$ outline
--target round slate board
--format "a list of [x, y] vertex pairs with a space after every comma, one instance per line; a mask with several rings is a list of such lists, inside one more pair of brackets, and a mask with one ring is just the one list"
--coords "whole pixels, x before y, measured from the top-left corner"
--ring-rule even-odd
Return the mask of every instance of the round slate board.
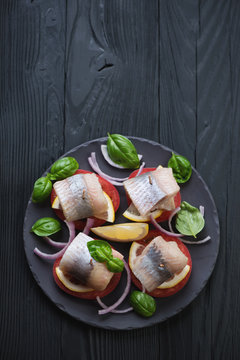
[[[202, 204], [205, 208], [205, 228], [200, 234], [202, 238], [211, 235], [211, 241], [201, 245], [188, 245], [193, 264], [192, 273], [186, 286], [179, 293], [167, 298], [157, 299], [157, 311], [151, 318], [143, 318], [133, 312], [122, 314], [109, 314], [100, 317], [97, 312], [100, 307], [95, 300], [84, 300], [73, 297], [65, 293], [57, 287], [52, 276], [53, 261], [42, 260], [33, 253], [33, 249], [37, 247], [43, 251], [50, 253], [55, 251], [38, 237], [29, 231], [37, 219], [47, 216], [56, 217], [50, 206], [50, 200], [42, 204], [33, 204], [30, 198], [27, 208], [24, 223], [24, 246], [28, 263], [35, 279], [44, 292], [60, 309], [76, 319], [91, 325], [107, 329], [132, 329], [146, 327], [161, 322], [178, 313], [194, 299], [204, 287], [212, 272], [216, 261], [219, 247], [219, 224], [217, 212], [213, 199], [205, 183], [197, 171], [193, 168], [192, 178], [185, 184], [181, 185], [181, 191], [182, 201], [185, 200], [197, 207]], [[73, 149], [63, 156], [72, 156], [76, 158], [81, 169], [91, 170], [87, 160], [91, 152], [95, 151], [101, 169], [112, 176], [123, 177], [130, 175], [131, 170], [122, 170], [116, 169], [107, 164], [100, 151], [100, 145], [106, 143], [106, 138], [101, 138], [83, 144]], [[139, 153], [143, 154], [143, 160], [147, 167], [155, 167], [159, 165], [167, 166], [168, 161], [171, 156], [172, 150], [155, 142], [140, 138], [130, 137]], [[126, 284], [126, 276], [125, 271], [117, 288], [111, 294], [104, 298], [104, 302], [109, 305], [116, 301], [120, 296]], [[128, 221], [121, 215], [127, 207], [127, 203], [123, 187], [118, 187], [121, 200], [120, 207], [116, 214], [116, 223]], [[113, 246], [128, 258], [129, 244], [114, 243]], [[51, 237], [65, 242], [68, 237], [68, 232], [63, 222], [63, 228], [61, 232]], [[119, 308], [129, 307], [129, 302], [127, 298]], [[131, 289], [135, 289], [134, 284]]]

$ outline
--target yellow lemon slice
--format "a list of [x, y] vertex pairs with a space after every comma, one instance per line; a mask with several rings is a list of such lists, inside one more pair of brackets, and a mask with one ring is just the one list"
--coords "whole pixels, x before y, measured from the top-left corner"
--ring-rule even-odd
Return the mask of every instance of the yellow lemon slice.
[[75, 284], [70, 281], [64, 274], [60, 269], [59, 267], [56, 267], [55, 272], [56, 270], [56, 274], [60, 281], [62, 282], [65, 287], [72, 291], [79, 292], [86, 292], [93, 291], [94, 289], [86, 287], [86, 286], [79, 284]]
[[51, 206], [52, 206], [53, 209], [61, 209], [60, 201], [59, 200], [58, 196], [56, 196]]
[[[160, 289], [167, 289], [175, 286], [183, 280], [187, 275], [190, 270], [190, 266], [188, 265], [187, 264], [179, 274], [175, 274], [173, 278], [163, 283], [159, 286], [157, 287]], [[129, 267], [132, 269], [133, 264], [137, 256], [136, 254], [138, 249], [143, 245], [133, 242], [130, 248], [129, 255]]]
[[136, 241], [144, 238], [148, 233], [149, 229], [149, 225], [145, 223], [120, 223], [122, 224], [117, 224], [108, 226], [104, 226], [91, 228], [91, 231], [95, 233], [97, 235], [105, 239], [118, 242], [127, 242]]
[[129, 267], [132, 269], [133, 264], [137, 256], [136, 253], [137, 251], [142, 245], [135, 242], [133, 242], [130, 248], [129, 253]]
[[107, 201], [108, 205], [108, 207], [106, 212], [94, 215], [96, 218], [105, 220], [113, 223], [115, 220], [115, 212], [113, 204], [111, 199], [108, 194], [107, 195], [104, 191], [103, 193]]
[[[131, 204], [123, 214], [124, 217], [132, 221], [139, 222], [151, 221], [150, 220], [150, 216], [147, 215], [145, 216], [140, 215], [140, 214], [132, 202]], [[156, 210], [150, 213], [152, 215], [154, 219], [157, 218], [162, 214], [163, 210]]]
[[157, 287], [160, 289], [167, 289], [177, 285], [180, 282], [185, 278], [188, 273], [190, 269], [190, 266], [188, 265], [186, 265], [180, 273], [175, 275], [172, 279], [163, 283], [159, 286]]

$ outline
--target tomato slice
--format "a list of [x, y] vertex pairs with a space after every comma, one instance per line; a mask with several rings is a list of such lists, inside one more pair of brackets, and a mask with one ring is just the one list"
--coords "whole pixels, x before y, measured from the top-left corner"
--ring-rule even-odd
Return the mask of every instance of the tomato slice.
[[75, 297], [81, 298], [84, 299], [90, 299], [88, 300], [94, 299], [98, 296], [101, 298], [107, 295], [113, 291], [119, 283], [121, 276], [122, 273], [115, 273], [109, 283], [105, 290], [101, 291], [93, 290], [94, 291], [84, 292], [76, 292], [69, 289], [60, 281], [56, 273], [56, 269], [59, 265], [62, 256], [55, 261], [53, 268], [53, 276], [56, 283], [59, 287], [60, 289], [69, 294]]
[[[98, 175], [96, 174], [102, 187], [103, 191], [107, 193], [111, 199], [113, 203], [113, 205], [115, 212], [116, 212], [119, 207], [120, 201], [119, 193], [118, 192], [116, 188], [109, 182]], [[83, 230], [86, 224], [86, 221], [87, 220], [84, 219], [80, 220], [74, 221], [75, 227], [78, 230]], [[64, 215], [62, 210], [56, 209], [54, 209], [54, 210], [56, 214], [60, 219], [64, 221], [65, 219]], [[103, 225], [106, 221], [92, 217], [94, 220], [95, 218], [94, 227], [95, 227]], [[75, 173], [74, 175], [79, 174], [93, 173], [91, 171], [81, 170], [83, 169], [78, 169]], [[52, 204], [57, 195], [54, 189], [52, 189], [51, 196], [51, 204]]]
[[[163, 222], [168, 220], [171, 214], [171, 211], [165, 211], [161, 214], [162, 215], [157, 218], [156, 219], [157, 222]], [[174, 198], [175, 208], [179, 207], [181, 203], [181, 197], [180, 190], [175, 196]], [[141, 173], [142, 174], [143, 174], [147, 172], [156, 170], [156, 168], [144, 168]], [[136, 170], [132, 172], [129, 177], [130, 178], [136, 177], [138, 170]], [[128, 205], [130, 205], [131, 201], [128, 195], [127, 196]]]
[[[165, 289], [156, 289], [151, 292], [149, 292], [145, 291], [150, 295], [154, 297], [167, 297], [175, 294], [179, 291], [185, 286], [189, 279], [192, 269], [192, 261], [191, 256], [186, 246], [182, 243], [180, 239], [170, 236], [166, 235], [162, 233], [157, 230], [151, 230], [145, 238], [136, 242], [144, 246], [138, 254], [139, 255], [140, 255], [144, 248], [144, 247], [148, 245], [151, 240], [157, 236], [161, 235], [166, 241], [175, 241], [182, 252], [188, 259], [187, 265], [191, 266], [189, 271], [183, 280], [171, 288]], [[131, 278], [133, 283], [141, 290], [142, 290], [142, 285], [141, 283], [131, 271]]]

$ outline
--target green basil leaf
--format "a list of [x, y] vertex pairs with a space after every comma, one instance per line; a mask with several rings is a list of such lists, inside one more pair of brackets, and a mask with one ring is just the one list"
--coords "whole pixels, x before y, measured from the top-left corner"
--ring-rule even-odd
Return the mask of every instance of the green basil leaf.
[[118, 134], [113, 134], [111, 135], [108, 133], [107, 147], [108, 153], [112, 161], [113, 161], [117, 164], [122, 166], [126, 168], [135, 169], [139, 167], [140, 163], [136, 149], [132, 142], [130, 140], [123, 136]]
[[139, 291], [133, 291], [131, 294], [130, 298], [130, 302], [134, 310], [139, 314], [145, 317], [149, 317], [153, 315], [155, 313], [156, 309], [156, 303], [154, 299], [154, 298], [147, 294]]
[[90, 254], [96, 261], [101, 262], [108, 262], [112, 257], [112, 251], [111, 247], [107, 242], [100, 240], [92, 240], [94, 241], [89, 241], [87, 244]]
[[49, 217], [45, 217], [40, 219], [35, 222], [31, 229], [31, 232], [33, 232], [37, 235], [42, 237], [51, 235], [61, 230], [61, 225], [59, 221], [53, 218]]
[[185, 201], [181, 203], [181, 208], [179, 212], [177, 214], [176, 221], [175, 225], [178, 231], [182, 234], [196, 237], [196, 233], [197, 235], [203, 228], [205, 224], [205, 222], [200, 210], [195, 207], [194, 207]]
[[52, 184], [48, 177], [40, 177], [42, 178], [37, 179], [34, 185], [32, 197], [32, 200], [35, 204], [36, 203], [42, 202], [47, 199], [50, 194], [52, 190]]
[[123, 261], [117, 258], [114, 258], [112, 254], [112, 249], [110, 245], [105, 241], [101, 240], [92, 240], [87, 243], [88, 249], [92, 258], [99, 262], [105, 262], [107, 267], [109, 271], [116, 273], [123, 271], [124, 265]]
[[183, 183], [187, 182], [190, 178], [192, 173], [192, 168], [191, 164], [188, 159], [180, 155], [175, 155], [177, 154], [172, 153], [172, 157], [169, 159], [168, 163], [168, 167], [171, 167], [173, 172], [173, 175], [178, 183]]
[[110, 259], [107, 263], [107, 266], [108, 270], [114, 273], [118, 273], [123, 271], [124, 267], [124, 264], [122, 260], [118, 258], [114, 258]]
[[50, 172], [50, 179], [53, 180], [61, 180], [73, 175], [79, 167], [79, 165], [77, 161], [72, 157], [65, 157], [56, 161], [52, 166]]

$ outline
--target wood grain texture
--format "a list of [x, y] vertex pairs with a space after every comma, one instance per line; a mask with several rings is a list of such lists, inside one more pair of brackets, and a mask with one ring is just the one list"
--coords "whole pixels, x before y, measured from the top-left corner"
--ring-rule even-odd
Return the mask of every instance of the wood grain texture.
[[131, 1], [84, 1], [76, 0], [69, 5], [67, 11], [67, 51], [66, 112], [66, 139], [72, 141], [66, 143], [67, 149], [80, 143], [96, 137], [106, 136], [107, 132], [117, 131], [125, 134], [139, 136], [145, 133], [145, 137], [155, 138], [158, 130], [158, 104], [156, 100], [158, 96], [158, 50], [157, 46], [158, 38], [158, 5], [157, 1], [145, 2]]
[[1, 340], [0, 353], [0, 359], [31, 359], [35, 357], [40, 359], [53, 358], [59, 354], [61, 348], [52, 343], [52, 338], [60, 338], [61, 321], [56, 314], [49, 315], [53, 309], [53, 305], [49, 303], [33, 279], [26, 262], [22, 243], [22, 232], [24, 216], [24, 209], [30, 196], [34, 179], [38, 178], [46, 167], [50, 165], [54, 159], [62, 153], [63, 126], [64, 66], [64, 22], [61, 17], [64, 16], [64, 2], [59, 8], [59, 2], [53, 1], [45, 2], [17, 1], [1, 2], [1, 9], [0, 13], [2, 30], [1, 53], [1, 106], [1, 212], [1, 244], [0, 257], [1, 277], [0, 336]]
[[[0, 137], [1, 231], [0, 254], [0, 359], [105, 359], [171, 359], [200, 360], [239, 359], [239, 353], [239, 265], [238, 220], [240, 216], [238, 182], [240, 175], [239, 165], [240, 99], [239, 87], [240, 73], [240, 3], [236, 0], [185, 1], [175, 0], [110, 0], [58, 0], [0, 0], [0, 49], [1, 53], [0, 72]], [[216, 202], [221, 223], [221, 247], [216, 267], [208, 284], [194, 302], [180, 313], [162, 324], [141, 330], [114, 332], [94, 328], [74, 320], [56, 308], [39, 289], [28, 268], [22, 245], [22, 227], [26, 205], [32, 190], [33, 183], [52, 162], [66, 151], [85, 141], [106, 135], [107, 131], [143, 137], [161, 142], [189, 158], [208, 184]]]

